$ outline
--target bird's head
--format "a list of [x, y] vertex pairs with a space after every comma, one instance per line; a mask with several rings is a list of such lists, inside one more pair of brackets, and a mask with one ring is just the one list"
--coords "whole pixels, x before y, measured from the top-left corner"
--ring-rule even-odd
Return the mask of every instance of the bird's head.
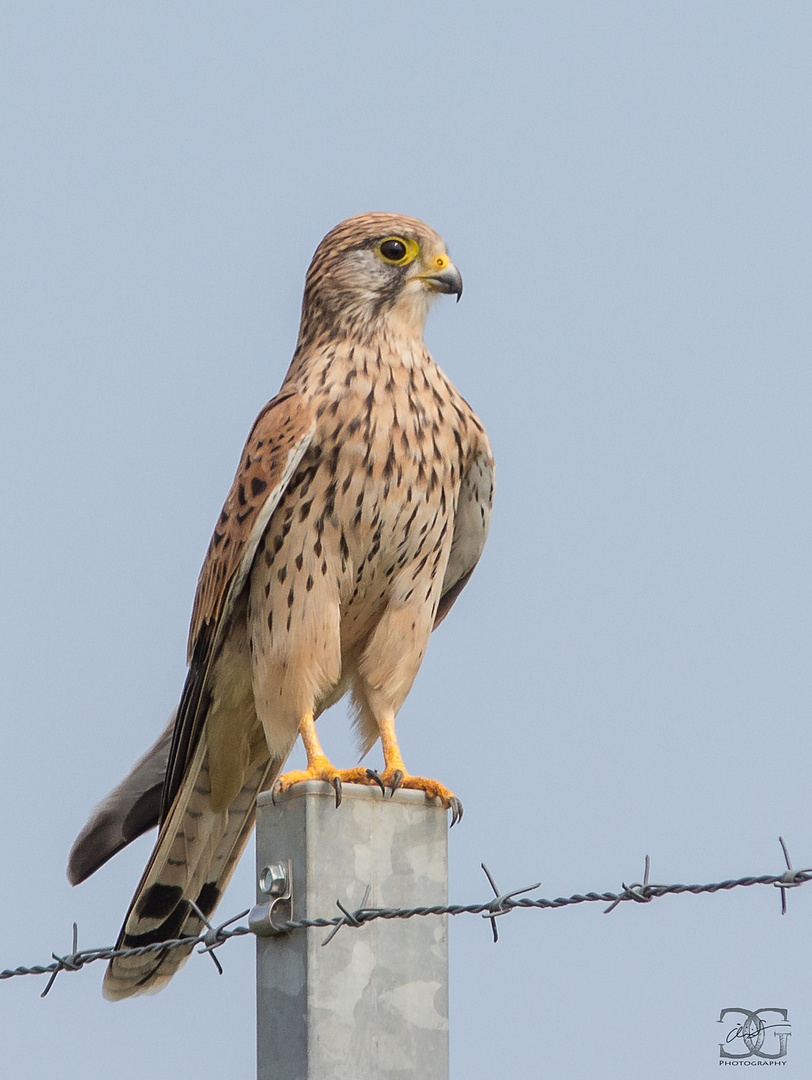
[[386, 213], [371, 213], [348, 219], [329, 232], [318, 246], [307, 274], [303, 304], [300, 342], [352, 335], [360, 340], [383, 331], [413, 338], [422, 336], [427, 314], [433, 300], [441, 293], [462, 294], [462, 280], [459, 272], [449, 257], [443, 240], [433, 229], [417, 219]]

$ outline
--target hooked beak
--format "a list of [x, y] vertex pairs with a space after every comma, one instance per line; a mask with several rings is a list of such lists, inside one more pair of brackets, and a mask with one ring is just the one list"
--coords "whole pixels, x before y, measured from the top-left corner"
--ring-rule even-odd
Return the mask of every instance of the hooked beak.
[[454, 264], [446, 257], [442, 268], [430, 273], [420, 275], [420, 279], [436, 291], [449, 294], [455, 294], [458, 303], [463, 291], [463, 284], [461, 274]]

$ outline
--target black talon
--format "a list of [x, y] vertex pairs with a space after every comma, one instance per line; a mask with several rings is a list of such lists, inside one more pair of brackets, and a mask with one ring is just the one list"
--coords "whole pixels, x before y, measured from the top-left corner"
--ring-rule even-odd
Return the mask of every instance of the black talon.
[[398, 769], [393, 774], [392, 782], [390, 791], [391, 791], [390, 797], [393, 797], [395, 792], [400, 786], [404, 777], [404, 775], [402, 771]]
[[340, 805], [342, 800], [342, 782], [339, 776], [335, 775], [331, 782], [335, 792], [335, 805], [337, 809]]
[[277, 804], [277, 796], [279, 792], [279, 786], [278, 781], [273, 784], [271, 791], [271, 795], [272, 803], [275, 807]]
[[455, 824], [462, 820], [463, 814], [463, 808], [462, 804], [458, 798], [454, 797], [451, 800], [452, 819], [449, 827], [453, 828]]
[[383, 797], [385, 797], [386, 793], [385, 785], [377, 771], [367, 767], [366, 772], [367, 777], [376, 783], [381, 789]]

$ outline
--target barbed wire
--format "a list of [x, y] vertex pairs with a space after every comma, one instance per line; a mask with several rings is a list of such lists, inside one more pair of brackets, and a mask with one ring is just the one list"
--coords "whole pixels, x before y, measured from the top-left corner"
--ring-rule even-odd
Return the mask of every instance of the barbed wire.
[[264, 921], [265, 933], [282, 934], [308, 929], [331, 928], [321, 945], [327, 945], [342, 927], [359, 928], [378, 919], [404, 919], [440, 915], [478, 915], [490, 921], [494, 942], [499, 941], [496, 919], [518, 909], [553, 910], [586, 903], [607, 903], [604, 914], [609, 914], [623, 902], [648, 903], [665, 895], [710, 894], [756, 885], [773, 885], [781, 890], [781, 915], [787, 912], [787, 890], [812, 881], [812, 868], [794, 870], [784, 838], [779, 837], [787, 869], [781, 874], [750, 876], [706, 884], [659, 884], [650, 882], [650, 858], [646, 854], [643, 881], [627, 885], [624, 881], [620, 892], [591, 892], [552, 899], [523, 896], [541, 887], [539, 883], [502, 893], [485, 864], [480, 864], [495, 896], [486, 902], [463, 905], [435, 905], [406, 908], [366, 907], [369, 893], [367, 889], [360, 907], [351, 912], [337, 899], [340, 915], [310, 919], [275, 919], [269, 902], [258, 921], [253, 916], [260, 908], [247, 909], [217, 926], [212, 926], [198, 908], [191, 902], [193, 911], [205, 924], [207, 930], [196, 936], [188, 936], [132, 948], [103, 948], [79, 950], [77, 923], [73, 924], [72, 949], [64, 956], [52, 953], [52, 962], [46, 965], [22, 966], [0, 971], [0, 980], [26, 975], [50, 975], [41, 997], [46, 997], [60, 971], [75, 972], [96, 961], [135, 956], [181, 948], [192, 950], [200, 944], [199, 954], [209, 954], [221, 974], [223, 970], [214, 951], [233, 938], [257, 933], [256, 927], [231, 925], [250, 914], [252, 923]]

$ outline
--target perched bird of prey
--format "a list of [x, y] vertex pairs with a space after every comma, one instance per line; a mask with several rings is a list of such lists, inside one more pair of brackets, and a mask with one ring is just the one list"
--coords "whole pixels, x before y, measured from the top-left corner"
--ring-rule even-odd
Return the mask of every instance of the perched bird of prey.
[[[159, 836], [126, 918], [117, 946], [135, 947], [198, 934], [217, 904], [252, 829], [258, 791], [280, 792], [301, 780], [318, 779], [332, 783], [339, 803], [342, 782], [378, 785], [385, 794], [399, 787], [419, 789], [452, 810], [452, 825], [462, 812], [459, 802], [443, 784], [408, 773], [395, 738], [395, 718], [420, 667], [431, 631], [444, 618], [474, 570], [487, 537], [493, 492], [493, 460], [484, 427], [430, 356], [422, 339], [430, 303], [441, 293], [461, 295], [463, 282], [439, 235], [417, 219], [375, 212], [349, 219], [326, 234], [307, 272], [298, 345], [279, 394], [263, 408], [248, 438], [234, 481], [215, 528], [198, 583], [189, 635], [187, 679], [171, 725], [123, 783], [99, 807], [74, 846], [69, 866], [70, 880], [80, 881], [134, 837], [158, 822]], [[384, 769], [335, 769], [317, 739], [315, 719], [349, 691], [362, 753], [381, 738]], [[192, 950], [180, 948], [111, 960], [103, 987], [111, 1000], [162, 988]], [[307, 755], [306, 769], [279, 775], [299, 734]]]

